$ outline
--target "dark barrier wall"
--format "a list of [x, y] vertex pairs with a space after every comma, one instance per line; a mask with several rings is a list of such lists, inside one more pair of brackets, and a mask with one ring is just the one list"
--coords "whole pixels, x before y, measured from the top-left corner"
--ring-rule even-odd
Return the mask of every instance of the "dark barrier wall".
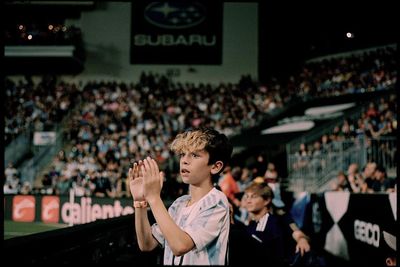
[[[71, 265], [81, 266], [81, 264], [106, 264], [112, 266], [115, 264], [128, 264], [131, 266], [139, 266], [158, 265], [161, 263], [162, 251], [158, 248], [152, 252], [140, 252], [136, 240], [134, 229], [134, 215], [121, 216], [121, 217], [104, 220], [100, 219], [94, 222], [66, 228], [4, 240], [3, 245], [3, 252], [2, 263], [6, 262], [18, 266], [21, 264], [24, 266], [32, 264], [43, 264], [51, 266], [57, 266], [66, 264]], [[149, 214], [151, 220], [155, 220]]]
[[[384, 266], [385, 257], [388, 249], [383, 237], [383, 230], [397, 236], [398, 230], [397, 225], [397, 194], [353, 194], [346, 192], [326, 192], [322, 194], [303, 194], [304, 199], [298, 199], [293, 203], [292, 210], [302, 211], [294, 218], [306, 233], [311, 236], [312, 246], [317, 249], [321, 248], [331, 255], [344, 260], [352, 266]], [[139, 252], [134, 231], [134, 220], [133, 215], [116, 217], [114, 212], [114, 218], [108, 219], [98, 219], [94, 222], [84, 224], [37, 234], [5, 240], [3, 248], [7, 259], [12, 259], [13, 263], [105, 263], [128, 262], [144, 265], [161, 263], [162, 252], [159, 248], [151, 253]], [[87, 208], [86, 214], [111, 214], [111, 207], [118, 211], [125, 209], [125, 203], [121, 205], [121, 200], [86, 198], [77, 198], [74, 203], [65, 202], [61, 197], [60, 206], [67, 210], [68, 204], [77, 213], [70, 218], [83, 218], [82, 206]], [[40, 221], [40, 215], [45, 208], [33, 212], [28, 210], [33, 206], [37, 207], [45, 197], [33, 196], [27, 196], [29, 201], [24, 201], [17, 196], [6, 196], [5, 201], [7, 218], [21, 214], [27, 215], [30, 219]], [[17, 211], [9, 212], [10, 202], [19, 205]], [[151, 212], [149, 212], [150, 221], [154, 222]], [[35, 203], [29, 202], [35, 199]], [[128, 205], [130, 200], [126, 199]]]
[[128, 198], [115, 199], [91, 197], [75, 197], [71, 198], [67, 196], [42, 196], [20, 195], [6, 195], [4, 200], [5, 206], [4, 219], [22, 222], [32, 222], [57, 223], [63, 223], [73, 225], [92, 222], [98, 219], [104, 219], [118, 217], [124, 215], [133, 214], [134, 210], [132, 206], [132, 199]]
[[398, 231], [397, 224], [397, 193], [388, 194], [384, 193], [366, 194], [354, 194], [347, 192], [327, 192], [317, 195], [311, 195], [310, 201], [306, 204], [303, 229], [311, 235], [313, 242], [330, 254], [350, 262], [354, 266], [384, 266], [385, 262], [385, 258], [389, 249], [383, 237], [383, 230], [397, 236]]

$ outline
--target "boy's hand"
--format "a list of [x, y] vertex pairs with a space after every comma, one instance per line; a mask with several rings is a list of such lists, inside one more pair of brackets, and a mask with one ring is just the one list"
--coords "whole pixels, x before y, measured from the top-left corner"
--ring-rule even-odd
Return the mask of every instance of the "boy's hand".
[[144, 196], [143, 187], [143, 175], [141, 171], [140, 166], [144, 163], [141, 161], [139, 161], [139, 164], [135, 162], [133, 168], [130, 168], [128, 174], [130, 189], [134, 201], [141, 201], [145, 200]]
[[143, 160], [143, 164], [140, 167], [141, 171], [143, 175], [143, 194], [146, 200], [149, 201], [155, 198], [156, 197], [160, 197], [161, 189], [163, 184], [164, 174], [160, 172], [157, 164], [155, 160], [149, 157], [147, 157], [147, 158]]
[[310, 245], [306, 238], [300, 238], [297, 243], [296, 245], [296, 249], [295, 253], [300, 252], [301, 256], [303, 256], [306, 252], [310, 251]]

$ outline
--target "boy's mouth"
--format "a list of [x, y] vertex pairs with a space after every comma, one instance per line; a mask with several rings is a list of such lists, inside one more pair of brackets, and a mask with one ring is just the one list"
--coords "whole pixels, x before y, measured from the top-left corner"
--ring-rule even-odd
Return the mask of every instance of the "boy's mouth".
[[181, 173], [184, 174], [190, 173], [190, 171], [186, 169], [181, 169]]

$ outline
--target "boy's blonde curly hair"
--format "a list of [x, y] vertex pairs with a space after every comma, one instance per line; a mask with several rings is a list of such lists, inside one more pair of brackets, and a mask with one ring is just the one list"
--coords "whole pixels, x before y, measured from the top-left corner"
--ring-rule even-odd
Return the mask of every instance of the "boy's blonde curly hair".
[[202, 150], [206, 150], [209, 154], [209, 158], [208, 165], [213, 164], [218, 161], [222, 161], [225, 166], [229, 164], [230, 159], [233, 148], [227, 137], [223, 134], [211, 128], [203, 127], [186, 131], [182, 133], [178, 134], [171, 144], [170, 148], [174, 153], [191, 152]]

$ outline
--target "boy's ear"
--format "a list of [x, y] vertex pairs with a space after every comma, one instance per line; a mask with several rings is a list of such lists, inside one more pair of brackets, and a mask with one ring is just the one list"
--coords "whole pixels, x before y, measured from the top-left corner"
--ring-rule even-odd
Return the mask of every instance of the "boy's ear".
[[268, 206], [272, 201], [272, 199], [270, 198], [265, 200], [264, 198], [264, 206]]
[[213, 175], [219, 173], [222, 169], [224, 165], [222, 161], [217, 161], [212, 165], [211, 172]]

